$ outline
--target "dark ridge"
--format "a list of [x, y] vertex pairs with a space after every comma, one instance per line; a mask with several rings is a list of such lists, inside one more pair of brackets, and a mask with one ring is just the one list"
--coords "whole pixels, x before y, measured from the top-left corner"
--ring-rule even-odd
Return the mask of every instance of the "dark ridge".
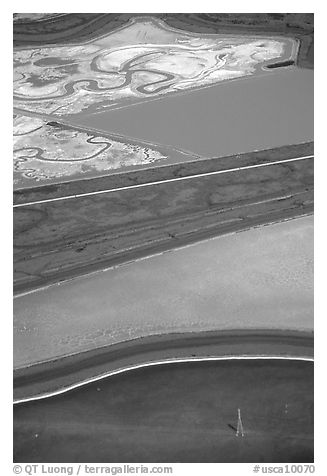
[[267, 65], [266, 68], [272, 69], [284, 67], [291, 66], [295, 64], [296, 63], [292, 60], [286, 60], [288, 61], [278, 62], [271, 64]]
[[62, 127], [62, 125], [55, 121], [49, 121], [51, 122], [47, 122], [47, 125], [54, 127]]

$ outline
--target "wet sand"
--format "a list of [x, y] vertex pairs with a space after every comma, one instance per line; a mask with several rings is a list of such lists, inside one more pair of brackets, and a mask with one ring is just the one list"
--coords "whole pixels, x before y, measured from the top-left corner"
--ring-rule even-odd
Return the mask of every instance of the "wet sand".
[[[295, 361], [242, 361], [197, 362], [169, 365], [147, 368], [111, 377], [57, 397], [15, 406], [14, 413], [14, 462], [22, 462], [140, 462], [313, 462], [313, 362]], [[244, 438], [235, 436], [237, 423], [237, 408], [241, 409], [242, 420], [245, 434]]]
[[184, 248], [81, 278], [16, 298], [14, 302], [14, 366], [19, 367], [61, 356], [148, 335], [176, 332], [250, 328], [313, 330], [313, 217], [310, 216], [213, 239]]
[[192, 152], [207, 157], [216, 157], [304, 142], [313, 140], [313, 71], [290, 67], [284, 69], [268, 71], [265, 75], [223, 82], [217, 85], [186, 93], [181, 93], [160, 99], [142, 103], [129, 107], [92, 115], [76, 115], [71, 118], [75, 124], [124, 135], [132, 138], [165, 145]]

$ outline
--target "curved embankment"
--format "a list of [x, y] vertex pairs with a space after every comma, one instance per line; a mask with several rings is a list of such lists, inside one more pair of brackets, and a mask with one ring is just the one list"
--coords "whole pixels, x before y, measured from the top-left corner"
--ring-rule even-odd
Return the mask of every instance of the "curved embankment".
[[[313, 363], [308, 361], [271, 359], [267, 360], [233, 360], [179, 363], [140, 369], [103, 380], [55, 397], [14, 406], [14, 462], [70, 462], [214, 462], [293, 462], [304, 463], [313, 462]], [[244, 436], [236, 434], [238, 409], [240, 409]]]
[[[142, 17], [155, 17], [165, 22], [168, 26], [182, 30], [200, 33], [223, 33], [244, 34], [248, 33], [260, 35], [264, 34], [296, 37], [300, 42], [300, 48], [298, 53], [297, 64], [301, 67], [312, 68], [314, 60], [313, 53], [313, 14], [295, 14], [281, 13], [278, 18], [272, 14], [221, 14], [157, 13], [143, 13]], [[77, 43], [90, 40], [122, 27], [141, 14], [126, 14], [114, 13], [106, 14], [84, 13], [73, 13], [42, 21], [14, 22], [14, 46], [33, 46], [58, 43]]]
[[145, 366], [180, 360], [199, 360], [257, 356], [272, 357], [313, 359], [313, 334], [309, 332], [269, 330], [265, 329], [249, 330], [236, 330], [166, 334], [135, 339], [55, 359], [14, 370], [14, 398], [16, 403], [31, 399], [39, 399], [57, 393], [63, 393], [75, 387], [83, 385], [89, 382], [101, 379], [107, 376]]

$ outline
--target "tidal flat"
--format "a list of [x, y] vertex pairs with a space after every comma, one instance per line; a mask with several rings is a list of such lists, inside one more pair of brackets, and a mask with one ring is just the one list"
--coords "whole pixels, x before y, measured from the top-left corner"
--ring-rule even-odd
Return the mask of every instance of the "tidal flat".
[[14, 364], [17, 368], [58, 357], [140, 337], [163, 333], [237, 329], [277, 329], [311, 331], [313, 327], [313, 216], [308, 216], [224, 236], [92, 274], [18, 296], [14, 300]]

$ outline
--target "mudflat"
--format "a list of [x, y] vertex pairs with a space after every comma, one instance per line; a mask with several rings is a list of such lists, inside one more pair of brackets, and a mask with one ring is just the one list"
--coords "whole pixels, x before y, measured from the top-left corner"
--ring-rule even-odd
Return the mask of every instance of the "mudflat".
[[23, 367], [30, 364], [139, 337], [161, 333], [250, 328], [313, 330], [313, 216], [309, 216], [220, 237], [180, 249], [52, 286], [14, 298], [14, 355], [15, 367]]

